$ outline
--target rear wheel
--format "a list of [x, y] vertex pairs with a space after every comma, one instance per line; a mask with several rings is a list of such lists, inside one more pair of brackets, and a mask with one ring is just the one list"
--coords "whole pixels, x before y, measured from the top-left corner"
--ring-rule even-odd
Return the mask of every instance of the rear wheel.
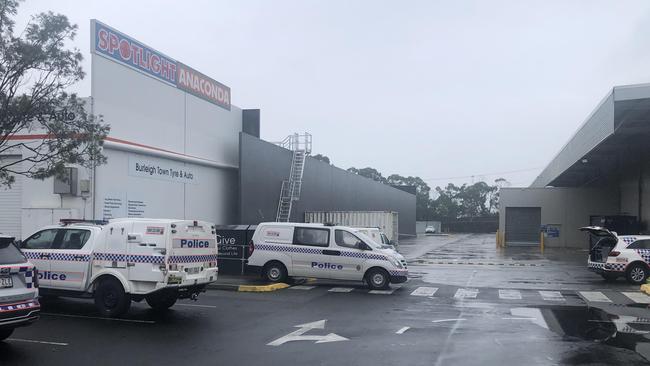
[[146, 301], [149, 305], [149, 306], [155, 310], [161, 311], [166, 310], [173, 306], [177, 300], [177, 293], [170, 293], [158, 292], [160, 293], [155, 293], [146, 297]]
[[8, 329], [0, 330], [0, 341], [2, 341], [6, 339], [11, 336], [12, 332], [13, 334], [14, 329], [12, 328], [13, 329]]
[[367, 272], [366, 277], [366, 281], [369, 287], [373, 290], [378, 290], [385, 289], [389, 287], [389, 282], [390, 282], [388, 273], [384, 270], [379, 268], [372, 268]]
[[263, 276], [265, 280], [275, 283], [284, 282], [287, 280], [287, 271], [285, 266], [280, 262], [271, 262], [264, 266]]
[[124, 288], [118, 280], [114, 278], [104, 278], [98, 285], [95, 291], [94, 298], [95, 305], [97, 309], [102, 316], [111, 318], [119, 316], [127, 312], [131, 304], [131, 299], [129, 295], [125, 293]]
[[634, 263], [629, 266], [626, 272], [626, 276], [629, 283], [636, 284], [636, 285], [645, 284], [649, 274], [648, 269], [646, 266], [640, 263]]

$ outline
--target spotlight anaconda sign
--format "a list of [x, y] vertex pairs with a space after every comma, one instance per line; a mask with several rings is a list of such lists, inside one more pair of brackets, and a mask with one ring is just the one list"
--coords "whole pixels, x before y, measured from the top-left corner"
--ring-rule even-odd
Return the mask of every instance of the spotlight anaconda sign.
[[96, 20], [91, 20], [92, 52], [107, 58], [189, 93], [228, 110], [231, 108], [231, 93], [230, 88], [216, 81], [180, 62], [175, 60], [116, 30]]

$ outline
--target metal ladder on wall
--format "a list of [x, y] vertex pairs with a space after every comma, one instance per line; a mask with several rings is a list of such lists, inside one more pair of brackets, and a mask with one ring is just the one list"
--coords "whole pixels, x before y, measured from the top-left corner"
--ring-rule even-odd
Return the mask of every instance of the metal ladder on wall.
[[293, 202], [299, 200], [301, 191], [304, 168], [306, 157], [311, 154], [312, 136], [308, 133], [300, 134], [296, 133], [289, 136], [282, 141], [275, 144], [288, 149], [293, 152], [290, 172], [288, 180], [284, 180], [282, 184], [276, 217], [276, 222], [289, 222], [290, 219]]

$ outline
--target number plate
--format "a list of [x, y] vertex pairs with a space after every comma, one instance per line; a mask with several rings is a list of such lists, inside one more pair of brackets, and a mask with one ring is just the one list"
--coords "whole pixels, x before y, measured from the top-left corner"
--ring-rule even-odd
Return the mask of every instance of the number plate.
[[9, 288], [13, 287], [13, 282], [11, 277], [9, 276], [0, 276], [0, 288]]
[[186, 268], [186, 273], [191, 274], [198, 274], [200, 271], [200, 267], [194, 267], [192, 268]]

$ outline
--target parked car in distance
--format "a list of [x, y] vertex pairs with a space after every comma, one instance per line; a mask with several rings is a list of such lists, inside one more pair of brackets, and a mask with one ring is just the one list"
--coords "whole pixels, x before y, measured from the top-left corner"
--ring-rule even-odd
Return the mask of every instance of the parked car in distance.
[[308, 223], [291, 223], [267, 222], [258, 224], [249, 247], [248, 270], [261, 273], [264, 278], [271, 282], [282, 282], [293, 276], [356, 281], [365, 281], [371, 289], [385, 289], [392, 283], [401, 283], [407, 281], [408, 273], [407, 264], [403, 256], [391, 249], [382, 248], [370, 238], [350, 227]]
[[193, 220], [130, 218], [102, 221], [62, 220], [62, 224], [44, 227], [20, 243], [25, 256], [31, 260], [39, 271], [41, 294], [47, 295], [94, 298], [95, 305], [101, 316], [116, 317], [127, 312], [133, 300], [137, 302], [144, 300], [155, 310], [167, 310], [179, 299], [189, 298], [194, 299], [205, 290], [208, 284], [217, 280], [218, 267], [215, 225], [208, 222]]
[[436, 230], [434, 226], [427, 226], [425, 229], [425, 234], [435, 234], [436, 232]]
[[625, 235], [619, 236], [614, 232], [602, 227], [591, 226], [580, 228], [580, 230], [587, 232], [596, 238], [596, 242], [594, 246], [590, 251], [588, 259], [588, 268], [593, 271], [601, 275], [605, 280], [614, 280], [619, 277], [625, 277], [629, 283], [637, 285], [641, 284], [645, 284], [647, 279], [650, 275], [650, 236], [636, 235]]
[[38, 283], [37, 274], [34, 267], [14, 244], [14, 237], [0, 235], [0, 341], [7, 339], [13, 332], [15, 328], [28, 325], [39, 318], [40, 306], [38, 299]]

